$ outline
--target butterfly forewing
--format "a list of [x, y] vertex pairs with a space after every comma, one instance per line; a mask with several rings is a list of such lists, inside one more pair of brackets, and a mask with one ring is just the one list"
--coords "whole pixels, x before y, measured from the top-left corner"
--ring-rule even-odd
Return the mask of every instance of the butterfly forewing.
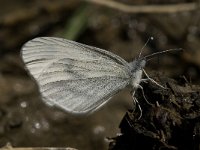
[[130, 76], [129, 68], [128, 64], [125, 60], [118, 56], [110, 52], [101, 49], [71, 41], [60, 38], [46, 37], [40, 37], [42, 38], [37, 38], [30, 41], [25, 44], [22, 49], [22, 56], [25, 63], [30, 72], [36, 80], [38, 82], [39, 88], [45, 102], [50, 103], [53, 105], [57, 105], [67, 111], [77, 113], [85, 113], [93, 111], [104, 104], [111, 97], [120, 90], [129, 84]]

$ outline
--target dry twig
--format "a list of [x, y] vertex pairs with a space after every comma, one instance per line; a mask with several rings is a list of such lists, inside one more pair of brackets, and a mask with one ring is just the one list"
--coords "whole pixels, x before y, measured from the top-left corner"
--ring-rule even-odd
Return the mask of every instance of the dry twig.
[[78, 150], [73, 148], [58, 147], [25, 147], [27, 148], [23, 147], [11, 147], [13, 146], [9, 143], [7, 143], [4, 147], [0, 148], [0, 150]]
[[128, 13], [173, 13], [189, 11], [197, 10], [198, 7], [197, 3], [193, 2], [189, 3], [173, 4], [163, 5], [142, 5], [132, 6], [117, 2], [116, 2], [112, 0], [84, 0], [86, 1], [102, 5], [115, 9]]

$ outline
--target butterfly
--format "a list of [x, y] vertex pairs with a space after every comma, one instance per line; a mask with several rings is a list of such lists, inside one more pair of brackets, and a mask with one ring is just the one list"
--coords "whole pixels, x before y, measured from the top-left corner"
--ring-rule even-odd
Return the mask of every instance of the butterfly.
[[114, 95], [129, 85], [132, 87], [132, 96], [134, 99], [134, 94], [137, 88], [142, 88], [139, 84], [147, 79], [142, 79], [143, 72], [146, 74], [147, 78], [155, 83], [155, 81], [148, 76], [144, 70], [146, 63], [146, 59], [150, 57], [170, 50], [155, 53], [141, 58], [141, 51], [138, 58], [129, 63], [122, 58], [108, 51], [96, 47], [90, 46], [73, 41], [54, 37], [39, 37], [29, 41], [23, 45], [21, 53], [23, 59], [27, 69], [37, 82], [44, 101], [45, 102], [53, 106], [57, 106], [71, 113], [84, 114], [93, 112], [105, 104]]

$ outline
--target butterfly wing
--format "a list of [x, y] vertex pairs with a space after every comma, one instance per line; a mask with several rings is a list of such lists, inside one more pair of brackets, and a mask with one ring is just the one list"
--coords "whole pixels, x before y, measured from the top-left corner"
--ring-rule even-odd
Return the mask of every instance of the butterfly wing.
[[128, 64], [125, 60], [118, 56], [110, 52], [101, 49], [71, 41], [60, 38], [48, 37], [39, 37], [41, 38], [36, 38], [26, 43], [22, 48], [22, 56], [25, 63], [30, 72], [38, 83], [40, 91], [43, 97], [43, 100], [49, 104], [58, 106], [69, 112], [78, 113], [87, 113], [95, 110], [99, 107], [106, 103], [109, 98], [129, 84], [130, 74]]

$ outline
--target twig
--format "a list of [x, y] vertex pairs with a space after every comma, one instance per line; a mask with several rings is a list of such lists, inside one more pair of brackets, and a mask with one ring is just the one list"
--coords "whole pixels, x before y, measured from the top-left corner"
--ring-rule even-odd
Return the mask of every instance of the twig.
[[68, 147], [69, 148], [61, 147], [12, 147], [11, 143], [7, 143], [4, 147], [0, 148], [0, 150], [78, 150], [74, 148], [70, 148]]
[[102, 5], [115, 9], [128, 13], [175, 13], [179, 12], [192, 11], [197, 9], [198, 7], [197, 3], [193, 2], [189, 3], [171, 4], [159, 5], [142, 5], [132, 6], [117, 2], [116, 2], [112, 0], [84, 0], [86, 1]]

